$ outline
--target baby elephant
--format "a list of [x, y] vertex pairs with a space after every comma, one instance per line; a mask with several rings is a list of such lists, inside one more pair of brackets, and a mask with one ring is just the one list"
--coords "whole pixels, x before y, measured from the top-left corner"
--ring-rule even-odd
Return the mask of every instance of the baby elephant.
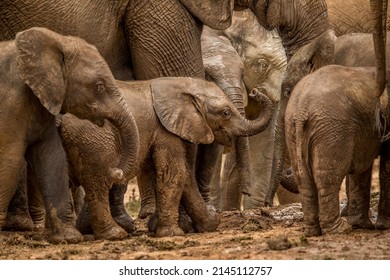
[[[135, 124], [122, 98], [110, 69], [95, 47], [76, 37], [64, 36], [44, 28], [32, 28], [17, 34], [15, 40], [0, 42], [0, 230], [2, 230], [7, 217], [11, 220], [18, 220], [7, 214], [9, 203], [16, 190], [18, 182], [24, 181], [26, 173], [42, 196], [48, 218], [47, 223], [52, 231], [49, 237], [52, 242], [79, 242], [83, 237], [74, 226], [75, 222], [69, 190], [67, 160], [56, 125], [55, 116], [62, 112], [69, 112], [80, 118], [86, 118], [97, 124], [102, 125], [106, 119], [112, 121], [117, 128], [126, 120], [126, 128], [131, 123]], [[136, 128], [132, 134], [126, 135], [126, 138], [138, 137]], [[132, 166], [120, 165], [116, 169], [132, 169]], [[131, 154], [124, 152], [122, 156], [127, 157]]]
[[186, 146], [201, 143], [207, 144], [216, 141], [221, 144], [230, 145], [233, 137], [254, 135], [264, 130], [270, 122], [273, 110], [271, 101], [263, 95], [261, 100], [265, 109], [258, 119], [251, 121], [243, 118], [233, 104], [220, 88], [213, 83], [201, 79], [175, 77], [177, 78], [160, 78], [150, 81], [122, 82], [118, 81], [119, 86], [138, 127], [140, 140], [140, 146], [136, 170], [115, 176], [115, 169], [120, 159], [122, 144], [117, 129], [108, 122], [101, 128], [88, 121], [78, 119], [70, 114], [64, 114], [60, 129], [64, 145], [69, 159], [71, 174], [84, 188], [95, 238], [106, 239], [121, 239], [127, 236], [126, 231], [115, 223], [110, 212], [109, 199], [109, 190], [123, 174], [122, 182], [126, 182], [141, 172], [152, 170], [154, 176], [149, 179], [154, 181], [156, 196], [156, 207], [157, 223], [156, 236], [184, 235], [183, 231], [178, 225], [178, 209], [181, 201], [193, 221], [196, 229], [201, 232], [215, 230], [219, 222], [219, 216], [213, 211], [209, 211], [198, 190], [192, 169], [191, 163], [187, 162]]
[[[369, 218], [371, 174], [374, 159], [379, 155], [381, 156], [380, 173], [381, 192], [376, 225], [378, 229], [390, 228], [389, 163], [389, 141], [383, 141], [382, 135], [389, 133], [387, 126], [384, 132], [376, 122], [380, 120], [386, 123], [390, 122], [389, 115], [388, 96], [382, 96], [380, 105], [376, 92], [375, 68], [349, 67], [331, 65], [320, 69], [302, 79], [294, 88], [287, 107], [285, 121], [287, 146], [301, 196], [305, 223], [305, 232], [307, 236], [319, 235], [329, 232], [349, 232], [352, 226], [358, 228], [374, 228]], [[349, 175], [349, 204], [348, 223], [340, 217], [339, 200], [339, 193], [342, 182], [346, 175]], [[379, 111], [381, 116], [376, 116]]]

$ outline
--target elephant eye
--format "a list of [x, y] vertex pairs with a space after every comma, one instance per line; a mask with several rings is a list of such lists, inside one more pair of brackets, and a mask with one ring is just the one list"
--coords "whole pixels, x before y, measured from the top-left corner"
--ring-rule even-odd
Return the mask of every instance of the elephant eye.
[[263, 59], [259, 59], [258, 62], [258, 69], [263, 72], [267, 70], [268, 69], [268, 65], [269, 65], [267, 60]]
[[99, 94], [103, 92], [105, 89], [105, 87], [103, 83], [102, 82], [98, 82], [96, 85], [96, 90], [98, 94], [99, 92]]
[[226, 109], [222, 111], [222, 117], [225, 119], [230, 119], [231, 115], [231, 111], [230, 109]]

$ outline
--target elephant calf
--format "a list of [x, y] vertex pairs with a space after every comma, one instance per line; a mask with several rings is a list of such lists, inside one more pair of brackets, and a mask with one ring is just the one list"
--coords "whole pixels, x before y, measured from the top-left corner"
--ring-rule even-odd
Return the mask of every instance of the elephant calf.
[[[131, 123], [135, 124], [123, 101], [115, 80], [107, 64], [95, 47], [76, 37], [64, 36], [44, 28], [32, 28], [17, 34], [15, 40], [0, 42], [0, 220], [0, 230], [4, 227], [6, 218], [13, 219], [7, 214], [9, 203], [19, 183], [27, 171], [31, 181], [42, 196], [52, 234], [49, 239], [55, 242], [79, 242], [83, 237], [75, 227], [75, 216], [72, 211], [68, 179], [67, 159], [57, 130], [55, 116], [62, 112], [69, 112], [80, 118], [86, 118], [101, 126], [106, 118], [119, 126], [124, 123], [128, 127]], [[138, 137], [137, 130], [125, 137], [129, 140], [134, 136]], [[118, 165], [118, 169], [131, 169], [131, 165]], [[126, 158], [131, 155], [124, 150], [123, 154]], [[138, 146], [131, 151], [137, 150]]]
[[[263, 131], [270, 122], [273, 110], [271, 101], [264, 96], [260, 99], [265, 110], [256, 120], [250, 121], [243, 118], [228, 97], [214, 83], [194, 78], [159, 78], [151, 81], [118, 82], [130, 110], [136, 121], [140, 137], [140, 150], [136, 168], [130, 172], [124, 172], [122, 181], [126, 182], [141, 172], [151, 172], [155, 187], [157, 223], [156, 236], [168, 236], [185, 234], [178, 225], [179, 205], [181, 200], [198, 232], [215, 230], [219, 222], [219, 216], [213, 211], [209, 211], [198, 190], [191, 167], [187, 160], [186, 147], [193, 144], [217, 142], [228, 146], [234, 137], [252, 135]], [[111, 216], [109, 205], [109, 190], [116, 179], [107, 175], [118, 162], [121, 154], [121, 142], [116, 129], [108, 121], [101, 129], [88, 121], [78, 119], [70, 114], [64, 114], [60, 129], [64, 145], [67, 152], [72, 174], [84, 188], [91, 218], [92, 227], [96, 238], [113, 239], [122, 239], [128, 234], [115, 223]]]

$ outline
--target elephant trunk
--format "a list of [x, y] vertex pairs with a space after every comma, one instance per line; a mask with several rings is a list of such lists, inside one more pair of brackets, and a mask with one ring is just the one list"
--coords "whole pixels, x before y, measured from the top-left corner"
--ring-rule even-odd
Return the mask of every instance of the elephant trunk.
[[387, 0], [377, 1], [379, 0], [371, 0], [370, 3], [371, 10], [373, 23], [373, 38], [375, 51], [377, 72], [376, 78], [378, 90], [377, 91], [377, 96], [380, 97], [385, 89], [386, 83], [386, 36], [383, 34], [386, 34], [387, 3]]
[[[238, 169], [239, 183], [238, 190], [239, 192], [250, 196], [251, 195], [250, 191], [252, 182], [252, 170], [250, 160], [249, 143], [249, 139], [246, 137], [238, 137], [235, 142], [235, 152], [237, 165]], [[241, 87], [231, 87], [224, 90], [238, 110], [241, 116], [245, 117], [245, 106]]]
[[273, 112], [273, 105], [271, 100], [265, 95], [261, 93], [256, 89], [254, 89], [251, 94], [253, 98], [257, 101], [263, 110], [263, 111], [256, 120], [249, 120], [241, 116], [240, 123], [238, 127], [236, 136], [250, 136], [255, 135], [265, 130], [269, 124], [272, 118]]
[[265, 198], [265, 206], [273, 206], [273, 199], [275, 195], [281, 179], [284, 168], [284, 164], [286, 151], [285, 128], [284, 119], [288, 101], [289, 99], [289, 91], [284, 89], [281, 96], [276, 114], [275, 126], [274, 135], [274, 152], [273, 156], [271, 174], [270, 181], [270, 185]]
[[117, 167], [123, 171], [125, 179], [132, 177], [134, 175], [138, 158], [139, 146], [139, 138], [138, 129], [136, 123], [125, 103], [122, 98], [119, 102], [119, 107], [117, 103], [114, 110], [113, 108], [112, 113], [107, 119], [118, 129], [120, 137], [120, 156], [119, 163]]

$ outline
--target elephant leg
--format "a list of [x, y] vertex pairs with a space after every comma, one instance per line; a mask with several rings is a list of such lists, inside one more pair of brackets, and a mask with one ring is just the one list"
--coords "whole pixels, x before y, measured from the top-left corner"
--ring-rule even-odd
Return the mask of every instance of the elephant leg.
[[32, 176], [32, 170], [30, 165], [27, 166], [28, 197], [28, 202], [29, 212], [33, 222], [35, 231], [39, 231], [44, 230], [45, 226], [46, 218], [46, 213], [45, 206], [41, 192], [40, 188], [36, 180], [35, 176]]
[[220, 209], [221, 209], [221, 196], [222, 192], [221, 179], [222, 159], [222, 153], [218, 158], [217, 160], [215, 172], [214, 172], [210, 186], [210, 202], [215, 208]]
[[378, 209], [378, 215], [375, 227], [378, 229], [390, 229], [390, 166], [389, 162], [390, 156], [390, 150], [388, 146], [388, 141], [382, 145], [382, 150], [380, 160], [380, 174], [379, 172], [380, 180], [380, 195]]
[[16, 190], [14, 195], [11, 200], [9, 205], [5, 223], [2, 230], [19, 231], [29, 231], [33, 230], [33, 223], [29, 213], [27, 195], [27, 172], [26, 163], [24, 163], [20, 174]]
[[289, 154], [290, 158], [294, 159], [291, 163], [293, 169], [295, 173], [295, 176], [301, 198], [302, 207], [304, 224], [305, 231], [304, 232], [305, 236], [319, 236], [322, 234], [320, 224], [319, 217], [319, 213], [318, 192], [313, 178], [308, 166], [304, 165], [303, 164], [301, 172], [298, 172], [298, 162], [302, 159], [297, 157], [297, 145], [295, 135], [291, 134], [287, 134], [289, 145]]
[[226, 211], [226, 210], [239, 209], [241, 208], [241, 199], [242, 195], [239, 189], [239, 178], [236, 166], [237, 163], [236, 158], [236, 154], [235, 150], [230, 151], [232, 152], [227, 153], [225, 159], [222, 174], [222, 183], [221, 206], [221, 210]]
[[52, 231], [50, 238], [52, 242], [57, 243], [64, 241], [72, 243], [78, 242], [82, 240], [82, 236], [79, 231], [75, 228], [75, 215], [69, 187], [67, 161], [63, 147], [55, 126], [54, 124], [43, 141], [38, 143], [29, 148], [26, 154], [27, 161], [31, 168], [31, 175], [39, 187], [43, 198], [47, 215], [48, 223]]
[[7, 211], [11, 200], [15, 193], [20, 175], [23, 169], [24, 159], [24, 151], [23, 144], [19, 143], [15, 143], [11, 145], [6, 145], [4, 144], [0, 152], [0, 168], [1, 182], [0, 207], [0, 230], [2, 230], [6, 221]]
[[[156, 237], [173, 236], [184, 235], [183, 230], [178, 226], [179, 214], [179, 207], [184, 185], [183, 180], [188, 172], [185, 162], [185, 150], [183, 146], [172, 140], [171, 144], [172, 149], [164, 143], [155, 146], [155, 151], [153, 159], [156, 172], [156, 210], [157, 222]], [[180, 154], [184, 158], [180, 160]]]
[[139, 218], [144, 219], [152, 215], [156, 210], [156, 197], [155, 193], [156, 185], [155, 172], [152, 167], [151, 160], [148, 159], [143, 166], [137, 177], [137, 182], [139, 190], [140, 195], [141, 205], [138, 216]]
[[370, 196], [372, 165], [368, 170], [361, 174], [352, 174], [348, 175], [349, 179], [348, 198], [348, 212], [347, 221], [355, 228], [374, 229], [374, 225], [372, 223], [369, 218]]
[[[220, 217], [213, 206], [210, 204], [206, 204], [198, 189], [195, 179], [190, 176], [186, 179], [187, 184], [184, 188], [181, 202], [192, 221], [195, 228], [197, 232], [202, 232], [215, 231], [220, 223]], [[187, 175], [190, 175], [189, 171]]]
[[126, 231], [130, 233], [135, 231], [135, 225], [133, 220], [126, 211], [124, 203], [124, 196], [127, 190], [127, 184], [114, 184], [112, 188], [111, 188], [109, 192], [109, 196], [110, 208], [111, 214], [116, 223], [126, 230]]
[[89, 215], [95, 239], [118, 240], [126, 238], [128, 235], [126, 231], [122, 227], [118, 226], [114, 220], [110, 211], [109, 198], [109, 191], [111, 183], [107, 181], [106, 176], [94, 174], [94, 176], [86, 176], [83, 180], [83, 186], [85, 190], [85, 201], [88, 206]]
[[196, 178], [199, 190], [205, 202], [208, 203], [210, 202], [210, 196], [211, 186], [210, 188], [211, 181], [215, 172], [216, 167], [218, 159], [221, 155], [223, 150], [222, 146], [214, 142], [210, 144], [206, 145], [199, 144], [198, 147], [196, 159]]
[[[344, 233], [349, 232], [352, 228], [350, 224], [345, 219], [341, 218], [340, 211], [340, 207], [339, 194], [342, 182], [349, 169], [350, 161], [341, 159], [335, 160], [326, 158], [326, 152], [330, 152], [333, 154], [343, 154], [336, 148], [330, 146], [326, 147], [319, 145], [314, 148], [313, 170], [312, 170], [314, 179], [318, 192], [319, 216], [320, 223], [323, 233]], [[343, 142], [339, 140], [345, 145], [348, 141]], [[345, 153], [349, 155], [353, 153]]]

